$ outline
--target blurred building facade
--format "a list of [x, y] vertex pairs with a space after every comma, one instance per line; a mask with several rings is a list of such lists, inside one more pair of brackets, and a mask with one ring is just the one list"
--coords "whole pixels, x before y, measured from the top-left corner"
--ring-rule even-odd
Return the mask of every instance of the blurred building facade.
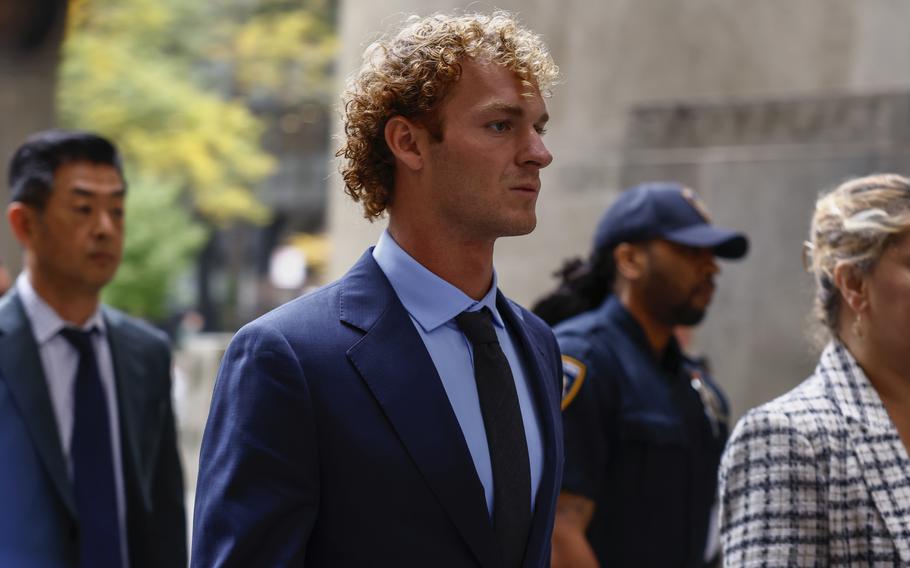
[[[747, 0], [622, 0], [546, 2], [539, 0], [506, 0], [494, 6], [516, 12], [524, 23], [544, 36], [565, 78], [548, 103], [551, 119], [546, 141], [556, 160], [543, 173], [543, 190], [538, 206], [538, 227], [531, 236], [499, 241], [496, 262], [502, 288], [521, 303], [530, 304], [555, 284], [550, 275], [568, 257], [588, 254], [590, 235], [598, 218], [620, 189], [644, 180], [675, 179], [691, 185], [704, 196], [716, 223], [748, 231], [753, 249], [744, 262], [723, 264], [717, 294], [709, 316], [696, 335], [696, 349], [710, 357], [717, 377], [731, 396], [735, 416], [799, 383], [811, 370], [815, 357], [805, 337], [813, 285], [801, 266], [801, 243], [806, 238], [812, 205], [818, 193], [849, 177], [885, 170], [910, 174], [910, 59], [910, 38], [903, 28], [910, 15], [910, 5], [896, 0], [820, 0], [751, 2]], [[342, 4], [340, 76], [345, 78], [357, 68], [363, 48], [383, 30], [394, 28], [406, 14], [462, 9], [490, 11], [492, 4], [443, 0], [393, 0], [382, 3], [349, 0]], [[339, 276], [375, 239], [385, 223], [368, 223], [344, 194], [337, 174], [330, 188], [329, 226], [333, 245], [331, 276]]]
[[[749, 2], [745, 0], [553, 2], [508, 0], [495, 5], [516, 12], [523, 21], [545, 37], [565, 77], [548, 103], [552, 118], [547, 141], [556, 159], [544, 172], [537, 230], [530, 236], [500, 241], [496, 263], [504, 290], [528, 305], [555, 284], [550, 275], [566, 257], [587, 254], [592, 226], [619, 190], [641, 180], [673, 178], [686, 182], [703, 194], [718, 223], [748, 230], [753, 242], [752, 254], [742, 263], [724, 265], [713, 309], [697, 335], [696, 348], [708, 355], [733, 400], [736, 414], [789, 388], [808, 373], [814, 359], [804, 333], [811, 299], [811, 280], [802, 273], [800, 244], [807, 233], [809, 212], [816, 195], [847, 177], [885, 170], [907, 173], [910, 101], [910, 37], [903, 30], [910, 6], [898, 0], [822, 0]], [[325, 176], [329, 176], [329, 225], [333, 252], [328, 276], [337, 277], [373, 242], [385, 223], [368, 223], [343, 193], [326, 145], [329, 118], [321, 113], [287, 113], [281, 108], [281, 117], [264, 142], [279, 159], [279, 171], [260, 194], [279, 213], [267, 229], [237, 229], [216, 235], [200, 262], [199, 287], [210, 328], [233, 328], [286, 298], [262, 296], [269, 255], [286, 231], [319, 231], [323, 225]], [[66, 6], [66, 0], [1, 0], [0, 5], [0, 158], [5, 166], [12, 151], [28, 133], [54, 125], [55, 76]], [[356, 70], [363, 48], [383, 30], [394, 28], [406, 14], [461, 9], [492, 11], [492, 4], [446, 0], [391, 0], [382, 4], [351, 0], [340, 3], [339, 91], [344, 77]], [[0, 240], [0, 256], [15, 274], [20, 261], [18, 247], [4, 227]]]
[[329, 149], [329, 131], [331, 120], [325, 107], [305, 104], [302, 108], [283, 108], [271, 103], [254, 110], [269, 126], [262, 144], [276, 160], [276, 172], [257, 190], [257, 196], [274, 214], [264, 227], [241, 223], [213, 231], [197, 261], [194, 273], [194, 304], [203, 317], [205, 331], [232, 331], [299, 294], [304, 285], [312, 285], [311, 280], [287, 290], [276, 287], [269, 277], [273, 253], [290, 235], [324, 233], [327, 205], [327, 180], [332, 161]]
[[[6, 180], [6, 168], [13, 152], [29, 133], [51, 127], [54, 123], [56, 73], [66, 14], [67, 0], [0, 0], [0, 160], [3, 181], [0, 185], [3, 209], [8, 201], [8, 190]], [[11, 274], [16, 275], [21, 264], [21, 252], [4, 220], [0, 235], [0, 259], [9, 266]]]

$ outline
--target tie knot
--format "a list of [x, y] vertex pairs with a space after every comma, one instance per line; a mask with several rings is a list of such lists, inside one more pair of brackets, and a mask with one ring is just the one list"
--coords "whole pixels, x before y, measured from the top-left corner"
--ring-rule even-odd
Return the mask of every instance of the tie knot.
[[66, 327], [60, 330], [60, 335], [64, 337], [81, 355], [87, 352], [93, 352], [91, 340], [92, 336], [97, 329], [93, 327], [88, 330], [83, 330], [71, 327]]
[[479, 344], [498, 343], [498, 338], [494, 329], [491, 315], [487, 307], [480, 310], [472, 312], [463, 312], [455, 317], [456, 324], [472, 344]]

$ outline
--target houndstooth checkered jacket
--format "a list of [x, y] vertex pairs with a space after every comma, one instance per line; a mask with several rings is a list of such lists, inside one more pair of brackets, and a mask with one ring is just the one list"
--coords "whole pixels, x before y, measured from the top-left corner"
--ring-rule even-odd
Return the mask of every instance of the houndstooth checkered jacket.
[[910, 566], [910, 459], [880, 399], [856, 361], [840, 343], [833, 342], [824, 351], [814, 375], [791, 392], [746, 414], [739, 422], [730, 439], [722, 461], [720, 475], [722, 541], [726, 567], [803, 567], [828, 566], [875, 567]]

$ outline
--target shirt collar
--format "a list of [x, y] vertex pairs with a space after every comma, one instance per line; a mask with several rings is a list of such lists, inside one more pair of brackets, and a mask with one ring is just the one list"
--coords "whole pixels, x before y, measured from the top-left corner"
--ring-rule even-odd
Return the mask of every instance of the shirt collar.
[[65, 327], [78, 327], [84, 330], [97, 329], [103, 336], [106, 330], [101, 312], [100, 305], [83, 326], [77, 326], [62, 319], [56, 311], [40, 297], [31, 284], [27, 269], [19, 275], [16, 281], [16, 286], [24, 308], [32, 327], [36, 342], [41, 346], [58, 334]]
[[398, 245], [388, 232], [384, 229], [372, 253], [374, 258], [388, 279], [407, 312], [415, 319], [425, 332], [430, 332], [451, 320], [463, 311], [476, 311], [485, 307], [490, 310], [494, 324], [500, 328], [504, 327], [503, 321], [496, 307], [497, 285], [497, 278], [494, 270], [491, 288], [480, 301], [475, 301], [453, 285], [438, 276], [419, 263]]

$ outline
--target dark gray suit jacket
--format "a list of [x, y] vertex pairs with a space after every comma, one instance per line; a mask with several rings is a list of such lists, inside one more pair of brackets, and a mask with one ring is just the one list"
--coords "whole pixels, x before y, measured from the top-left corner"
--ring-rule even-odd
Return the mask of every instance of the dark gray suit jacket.
[[[75, 567], [78, 559], [78, 529], [73, 492], [37, 345], [19, 296], [14, 289], [0, 300], [0, 454], [4, 463], [0, 468], [0, 565], [57, 568]], [[127, 530], [131, 568], [181, 567], [186, 565], [186, 532], [183, 485], [170, 394], [170, 348], [164, 336], [153, 328], [106, 306], [103, 310], [113, 359], [119, 411], [127, 517]]]

